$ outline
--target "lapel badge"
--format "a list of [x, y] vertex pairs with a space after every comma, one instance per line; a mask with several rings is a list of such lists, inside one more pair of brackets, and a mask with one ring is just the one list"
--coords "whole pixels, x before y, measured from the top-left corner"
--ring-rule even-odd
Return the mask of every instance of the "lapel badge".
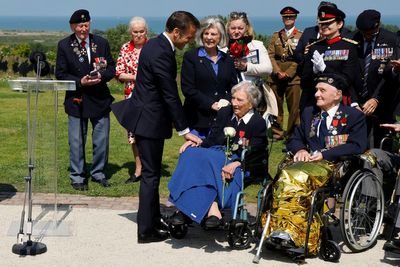
[[79, 57], [79, 62], [82, 62], [80, 63], [84, 62], [84, 58], [83, 57]]

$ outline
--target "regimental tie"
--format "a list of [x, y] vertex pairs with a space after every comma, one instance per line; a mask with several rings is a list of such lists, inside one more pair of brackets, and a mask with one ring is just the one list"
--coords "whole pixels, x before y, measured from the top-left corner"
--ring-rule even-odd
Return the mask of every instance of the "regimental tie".
[[362, 93], [361, 94], [362, 98], [366, 98], [368, 95], [368, 82], [367, 84], [369, 66], [370, 66], [372, 58], [372, 42], [370, 41], [368, 41], [366, 51], [365, 49], [364, 67], [364, 77]]
[[86, 41], [84, 40], [82, 40], [81, 43], [80, 43], [82, 48], [86, 50], [86, 46], [85, 48], [86, 44]]
[[325, 137], [328, 136], [327, 120], [328, 114], [326, 111], [323, 111], [321, 114], [321, 118], [319, 130], [319, 136], [320, 144], [323, 146], [321, 147], [325, 147]]

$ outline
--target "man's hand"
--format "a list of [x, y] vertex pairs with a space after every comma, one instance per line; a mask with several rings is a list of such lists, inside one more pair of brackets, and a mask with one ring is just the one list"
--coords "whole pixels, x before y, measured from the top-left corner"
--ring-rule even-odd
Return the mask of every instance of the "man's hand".
[[400, 71], [400, 59], [396, 59], [398, 60], [391, 60], [390, 63], [392, 65], [393, 69], [396, 73], [399, 73]]
[[308, 159], [311, 161], [319, 161], [323, 159], [323, 156], [321, 152], [319, 151], [315, 151], [317, 152], [312, 153], [311, 157]]
[[398, 132], [400, 132], [400, 124], [380, 124], [380, 127], [386, 128], [393, 131]]
[[366, 103], [362, 106], [362, 110], [366, 115], [370, 115], [374, 112], [378, 105], [378, 101], [374, 98], [372, 98], [365, 102]]
[[187, 133], [183, 135], [185, 139], [185, 140], [190, 141], [191, 141], [196, 145], [194, 146], [198, 146], [202, 143], [202, 139], [195, 135], [189, 132], [190, 133]]
[[304, 149], [299, 150], [296, 154], [295, 154], [293, 158], [294, 162], [296, 162], [301, 161], [306, 162], [310, 161], [310, 156], [311, 156], [309, 152]]
[[98, 73], [97, 77], [92, 77], [88, 75], [87, 75], [83, 77], [82, 77], [81, 81], [81, 85], [84, 86], [91, 86], [97, 84], [101, 82], [101, 75], [102, 74]]
[[277, 77], [279, 80], [283, 80], [289, 78], [288, 74], [286, 72], [280, 71], [278, 72], [277, 73]]
[[239, 162], [237, 160], [226, 165], [222, 168], [221, 176], [224, 181], [227, 180], [229, 180], [233, 178], [233, 175], [237, 167], [238, 167], [242, 164]]
[[320, 54], [316, 49], [313, 54], [313, 56], [311, 60], [313, 64], [313, 71], [315, 74], [324, 71], [326, 67], [326, 65], [323, 58], [324, 57], [324, 53]]

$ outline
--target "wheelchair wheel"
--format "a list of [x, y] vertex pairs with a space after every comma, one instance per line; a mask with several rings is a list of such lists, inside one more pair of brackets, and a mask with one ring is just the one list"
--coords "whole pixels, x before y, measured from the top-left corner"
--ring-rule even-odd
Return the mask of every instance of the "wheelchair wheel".
[[340, 225], [343, 241], [352, 252], [361, 252], [366, 250], [375, 245], [382, 223], [384, 212], [384, 196], [381, 184], [376, 175], [369, 170], [363, 169], [355, 172], [350, 178], [344, 190], [342, 197], [342, 205], [340, 215]]
[[242, 222], [236, 222], [232, 221], [230, 226], [229, 228], [228, 239], [228, 243], [231, 248], [240, 250], [243, 249], [247, 249], [250, 245], [252, 238], [252, 234], [251, 230], [247, 224], [248, 223]]
[[186, 224], [177, 225], [173, 225], [171, 222], [169, 225], [169, 231], [172, 237], [176, 239], [183, 239], [186, 235], [188, 231], [188, 225]]
[[326, 261], [333, 262], [338, 262], [341, 256], [341, 253], [340, 248], [337, 243], [331, 240], [326, 240], [326, 241], [322, 243], [320, 248], [319, 253], [322, 259]]

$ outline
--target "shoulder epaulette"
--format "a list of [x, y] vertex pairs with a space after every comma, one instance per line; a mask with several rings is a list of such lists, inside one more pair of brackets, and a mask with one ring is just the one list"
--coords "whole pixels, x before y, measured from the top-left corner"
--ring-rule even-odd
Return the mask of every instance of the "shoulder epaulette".
[[314, 45], [320, 42], [325, 41], [325, 39], [319, 39], [310, 44], [310, 46]]
[[346, 38], [342, 38], [342, 40], [343, 40], [350, 43], [357, 45], [358, 45], [358, 42], [352, 39]]

